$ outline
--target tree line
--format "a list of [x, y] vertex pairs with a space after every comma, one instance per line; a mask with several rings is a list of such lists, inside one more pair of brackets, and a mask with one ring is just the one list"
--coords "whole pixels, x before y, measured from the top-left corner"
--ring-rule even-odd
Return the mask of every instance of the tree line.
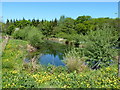
[[118, 18], [112, 19], [114, 18], [93, 18], [90, 16], [79, 16], [75, 19], [69, 17], [61, 16], [58, 21], [56, 18], [52, 20], [48, 21], [49, 20], [41, 20], [37, 19], [27, 20], [24, 18], [22, 20], [12, 19], [11, 20], [7, 19], [7, 20], [4, 24], [3, 22], [2, 28], [2, 32], [6, 34], [11, 35], [13, 34], [16, 28], [22, 29], [26, 27], [27, 26], [32, 26], [37, 28], [42, 32], [44, 36], [49, 37], [60, 37], [67, 38], [67, 35], [79, 34], [83, 34], [84, 35], [88, 34], [89, 31], [94, 31], [96, 30], [106, 28], [102, 26], [104, 25], [109, 27], [113, 27], [116, 28], [117, 31], [118, 25], [118, 20], [119, 22]]

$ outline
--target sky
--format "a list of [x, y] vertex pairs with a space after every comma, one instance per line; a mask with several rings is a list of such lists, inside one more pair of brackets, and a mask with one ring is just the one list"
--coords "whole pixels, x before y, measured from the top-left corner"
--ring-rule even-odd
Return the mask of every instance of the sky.
[[116, 2], [120, 1], [120, 0], [0, 0], [3, 2]]
[[4, 23], [7, 19], [18, 19], [18, 20], [23, 18], [24, 17], [26, 19], [34, 19], [32, 18], [43, 20], [41, 19], [51, 20], [55, 18], [60, 19], [58, 18], [62, 15], [64, 15], [68, 17], [74, 18], [74, 19], [78, 17], [79, 16], [88, 15], [94, 17], [92, 18], [106, 17], [115, 18], [119, 16], [116, 14], [114, 14], [118, 12], [118, 3], [116, 2], [2, 2], [2, 14]]

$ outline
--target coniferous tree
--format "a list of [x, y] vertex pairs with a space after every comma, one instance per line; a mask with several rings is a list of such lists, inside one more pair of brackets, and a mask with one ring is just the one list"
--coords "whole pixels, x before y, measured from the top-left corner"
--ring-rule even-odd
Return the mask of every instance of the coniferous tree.
[[18, 21], [16, 18], [16, 23]]
[[13, 23], [12, 19], [11, 18], [10, 23]]
[[14, 18], [13, 21], [14, 24], [16, 22]]
[[41, 23], [43, 23], [45, 21], [42, 19]]
[[9, 19], [7, 19], [6, 24], [8, 24], [10, 22]]
[[23, 19], [24, 20], [25, 20], [24, 16]]
[[56, 26], [58, 21], [57, 21], [56, 17], [55, 20], [53, 22], [54, 25], [52, 26]]

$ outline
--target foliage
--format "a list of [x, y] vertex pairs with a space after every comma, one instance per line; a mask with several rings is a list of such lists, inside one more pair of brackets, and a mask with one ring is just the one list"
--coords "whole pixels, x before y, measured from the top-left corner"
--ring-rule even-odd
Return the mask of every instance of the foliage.
[[72, 72], [76, 70], [78, 73], [83, 72], [81, 71], [89, 70], [85, 64], [86, 63], [84, 63], [86, 58], [85, 57], [81, 57], [83, 56], [78, 53], [81, 53], [82, 55], [82, 52], [77, 53], [75, 49], [72, 49], [72, 50], [65, 54], [65, 59], [64, 63], [65, 61], [67, 68], [68, 66], [69, 71], [73, 71]]
[[[98, 67], [108, 66], [113, 63], [116, 63], [116, 60], [113, 58], [117, 56], [117, 50], [112, 48], [115, 47], [116, 47], [118, 36], [118, 35], [117, 31], [114, 28], [106, 27], [102, 30], [91, 31], [87, 34], [89, 35], [80, 35], [76, 38], [73, 40], [76, 40], [77, 43], [78, 41], [80, 45], [78, 46], [83, 45], [84, 48], [79, 48], [74, 51], [74, 48], [71, 52], [73, 51], [75, 52], [73, 53], [78, 53], [79, 58], [80, 57], [87, 57], [86, 61], [89, 61], [87, 62], [88, 64], [91, 68], [97, 68], [95, 67], [94, 67], [95, 63], [97, 67], [100, 66]], [[77, 57], [74, 55], [69, 55], [72, 57]], [[82, 44], [79, 42], [85, 42]], [[82, 53], [82, 56], [81, 55]]]
[[[42, 67], [39, 69], [38, 70], [40, 71], [34, 72], [28, 72], [27, 70], [23, 70], [22, 63], [20, 63], [24, 57], [27, 53], [25, 49], [27, 44], [27, 42], [26, 41], [18, 40], [10, 40], [5, 50], [5, 52], [3, 52], [2, 59], [3, 57], [2, 63], [3, 61], [2, 72], [2, 88], [105, 88], [120, 89], [119, 82], [120, 79], [117, 78], [117, 65], [113, 65], [108, 67], [102, 68], [98, 70], [89, 70], [89, 72], [84, 71], [80, 73], [76, 73], [76, 71], [72, 72], [68, 72], [66, 68], [64, 67], [57, 67], [51, 66], [47, 68]], [[11, 62], [7, 65], [8, 67], [10, 63], [12, 67], [11, 68], [9, 67], [10, 68], [5, 67], [6, 61], [7, 62]], [[41, 69], [42, 68], [44, 69]]]
[[27, 42], [19, 40], [9, 40], [8, 44], [7, 45], [5, 50], [2, 55], [2, 68], [5, 69], [13, 69], [18, 70], [22, 68], [21, 65], [23, 61], [22, 60], [23, 58], [27, 53], [25, 49]]
[[29, 41], [31, 45], [35, 47], [39, 47], [39, 46], [42, 41], [43, 36], [41, 32], [38, 28], [28, 26], [23, 29], [21, 29], [19, 30], [14, 32], [13, 37], [16, 39], [20, 39]]
[[[117, 50], [112, 48], [116, 46], [116, 44], [118, 37], [118, 29], [117, 25], [118, 21], [117, 19], [103, 18], [99, 18], [95, 19], [90, 17], [91, 16], [80, 16], [76, 19], [68, 18], [62, 16], [60, 20], [49, 21], [43, 20], [41, 21], [33, 19], [33, 20], [16, 20], [7, 20], [7, 24], [3, 24], [4, 31], [8, 34], [13, 34], [14, 40], [10, 40], [6, 47], [5, 51], [3, 52], [2, 59], [2, 74], [2, 78], [3, 88], [50, 88], [48, 87], [57, 88], [109, 88], [120, 89], [119, 82], [120, 79], [117, 78], [117, 65], [118, 64], [114, 63], [114, 65], [108, 66], [111, 64], [110, 60], [111, 60], [115, 61], [114, 57], [118, 56], [117, 55]], [[41, 44], [43, 36], [42, 33], [47, 37], [59, 37], [64, 38], [70, 41], [75, 41], [79, 46], [83, 44], [84, 48], [75, 48], [70, 51], [66, 52], [66, 64], [67, 68], [63, 67], [59, 67], [51, 66], [46, 68], [42, 67], [38, 67], [37, 71], [33, 72], [31, 71], [32, 67], [27, 64], [26, 65], [26, 69], [23, 64], [23, 60], [26, 54], [27, 54], [26, 50], [26, 46], [28, 42], [32, 45], [36, 47], [43, 44]], [[99, 62], [97, 66], [101, 67], [100, 69], [94, 70], [88, 69], [88, 67], [86, 67], [86, 64], [92, 68], [96, 67], [92, 67], [98, 62]], [[15, 28], [17, 27], [22, 28], [19, 30], [14, 32], [14, 28]], [[26, 40], [29, 42], [23, 41], [21, 40]], [[27, 27], [26, 28], [27, 25], [32, 25]], [[20, 40], [16, 40], [17, 39], [22, 39]], [[52, 47], [50, 48], [54, 48], [56, 47]], [[34, 26], [36, 27], [31, 27]], [[86, 62], [89, 61], [88, 63]], [[106, 66], [108, 67], [103, 67]]]
[[34, 28], [28, 32], [28, 39], [31, 45], [35, 47], [39, 47], [41, 43], [42, 41], [43, 43], [42, 37], [43, 39], [43, 36], [41, 32], [36, 28]]
[[59, 35], [60, 33], [69, 34], [76, 34], [76, 31], [74, 29], [74, 19], [70, 18], [65, 18], [63, 22], [62, 20], [62, 23], [58, 23], [58, 25], [53, 29], [55, 30], [53, 30], [55, 35]]
[[30, 73], [15, 71], [16, 70], [11, 71], [7, 71], [3, 73], [3, 88], [107, 88], [120, 89], [119, 83], [119, 79], [117, 77], [117, 72], [116, 74], [117, 68], [116, 66], [112, 66], [114, 67], [109, 67], [102, 69], [101, 69], [97, 71], [93, 71], [85, 72], [78, 74], [75, 72], [70, 73], [64, 72], [60, 73], [56, 72], [52, 73], [44, 71], [42, 71], [34, 73]]
[[80, 24], [76, 24], [75, 28], [78, 34], [83, 33], [84, 35], [87, 31], [87, 28], [86, 27], [83, 23], [78, 23]]
[[30, 27], [26, 27], [23, 29], [18, 30], [13, 33], [13, 37], [16, 39], [27, 40], [28, 34], [28, 30], [29, 32]]
[[86, 45], [87, 47], [85, 49], [85, 54], [88, 58], [89, 56], [90, 61], [92, 61], [96, 62], [100, 61], [99, 65], [100, 67], [103, 66], [107, 66], [111, 63], [110, 60], [113, 60], [114, 55], [115, 56], [117, 56], [117, 50], [112, 48], [113, 47], [115, 47], [115, 42], [116, 42], [118, 38], [117, 31], [116, 31], [112, 28], [106, 28], [103, 30], [99, 30], [91, 32], [93, 31], [91, 31], [85, 38]]
[[118, 29], [118, 24], [120, 21], [118, 18], [113, 19], [111, 18], [93, 18], [90, 16], [79, 16], [75, 19], [70, 18], [70, 17], [61, 16], [59, 20], [56, 19], [56, 18], [53, 20], [48, 21], [46, 20], [41, 20], [41, 21], [38, 19], [27, 20], [24, 18], [21, 20], [14, 19], [9, 20], [8, 19], [6, 23], [2, 25], [3, 27], [3, 32], [8, 33], [6, 34], [13, 33], [12, 31], [11, 33], [11, 28], [9, 31], [8, 27], [11, 26], [15, 27], [13, 28], [18, 28], [22, 29], [26, 27], [27, 26], [33, 26], [39, 28], [39, 30], [41, 30], [44, 35], [44, 36], [49, 37], [54, 37], [60, 33], [71, 34], [71, 35], [74, 34], [84, 34], [84, 35], [88, 33], [90, 31], [94, 31], [98, 29], [102, 29], [104, 24], [109, 24], [110, 28], [111, 26], [113, 27], [117, 29]]
[[26, 20], [23, 18], [23, 20], [18, 21], [14, 22], [14, 26], [17, 28], [23, 29], [23, 28], [27, 26], [32, 25], [30, 21]]
[[15, 29], [14, 25], [10, 25], [7, 29], [6, 33], [9, 35], [11, 35], [15, 30]]
[[43, 34], [44, 35], [48, 36], [52, 34], [52, 30], [53, 26], [52, 28], [52, 23], [48, 22], [49, 21], [44, 21], [44, 22], [39, 24], [38, 27], [41, 31]]
[[76, 23], [83, 23], [85, 21], [91, 20], [93, 18], [90, 16], [78, 16], [76, 20]]

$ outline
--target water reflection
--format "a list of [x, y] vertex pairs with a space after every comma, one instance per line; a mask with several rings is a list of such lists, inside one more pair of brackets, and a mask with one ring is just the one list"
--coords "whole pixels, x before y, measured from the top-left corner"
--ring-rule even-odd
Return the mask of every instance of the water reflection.
[[57, 66], [65, 66], [65, 65], [61, 60], [65, 59], [64, 58], [64, 53], [68, 50], [69, 50], [70, 47], [69, 47], [65, 45], [53, 42], [49, 41], [46, 41], [40, 45], [39, 55], [40, 53], [41, 55], [39, 58], [39, 63], [43, 65], [46, 65], [51, 64]]
[[65, 66], [65, 64], [61, 61], [62, 59], [58, 56], [60, 55], [53, 56], [55, 55], [49, 54], [44, 54], [46, 55], [42, 55], [40, 58], [40, 64], [44, 65], [48, 66], [47, 65], [51, 64], [57, 66]]

